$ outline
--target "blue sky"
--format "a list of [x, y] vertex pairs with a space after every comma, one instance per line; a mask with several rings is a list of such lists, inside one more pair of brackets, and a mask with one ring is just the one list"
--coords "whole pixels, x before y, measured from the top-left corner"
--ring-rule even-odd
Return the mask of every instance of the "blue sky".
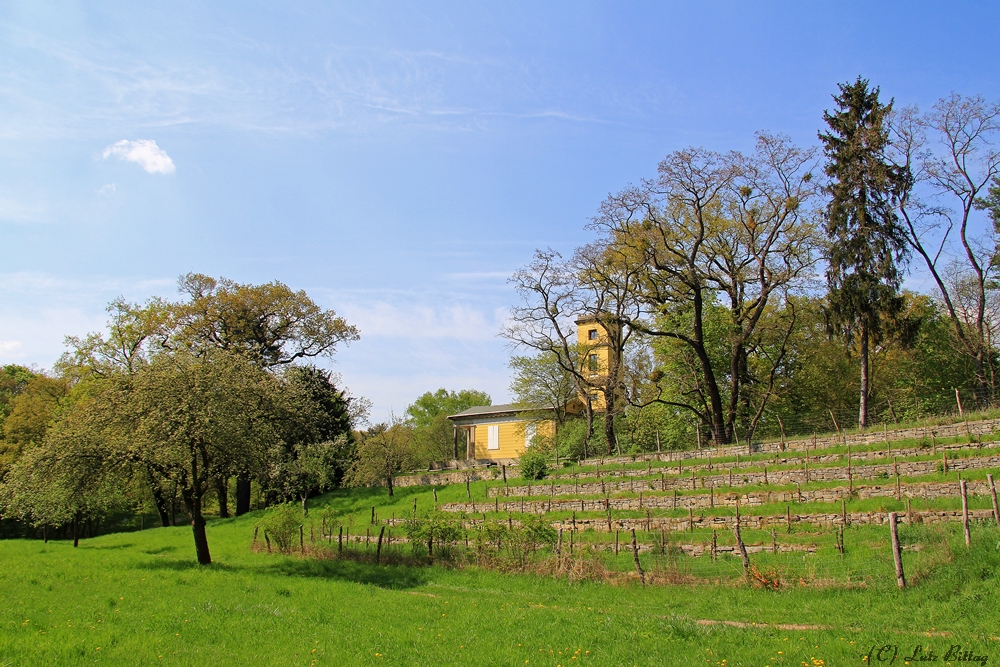
[[927, 106], [952, 91], [998, 99], [1000, 5], [985, 2], [439, 3], [71, 2], [55, 3], [5, 2], [0, 11], [0, 362], [50, 366], [63, 350], [62, 338], [102, 328], [105, 304], [120, 294], [134, 300], [175, 295], [176, 277], [191, 270], [253, 283], [281, 280], [359, 325], [363, 339], [340, 351], [333, 365], [353, 392], [373, 400], [378, 420], [436, 387], [486, 389], [497, 403], [507, 398], [509, 352], [496, 334], [515, 296], [505, 280], [541, 246], [567, 251], [589, 238], [584, 226], [605, 195], [652, 173], [664, 154], [686, 146], [746, 150], [758, 129], [784, 133], [811, 146], [837, 83], [863, 75], [900, 103]]

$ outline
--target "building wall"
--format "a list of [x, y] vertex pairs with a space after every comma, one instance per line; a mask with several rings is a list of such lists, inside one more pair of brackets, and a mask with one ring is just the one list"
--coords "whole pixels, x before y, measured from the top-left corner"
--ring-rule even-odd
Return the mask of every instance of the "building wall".
[[[543, 420], [535, 422], [515, 419], [496, 418], [476, 423], [474, 433], [474, 451], [473, 458], [486, 460], [509, 459], [519, 458], [526, 449], [526, 432], [533, 424], [537, 435], [546, 436], [552, 436], [555, 431], [555, 423], [551, 420]], [[499, 449], [488, 449], [489, 429], [490, 425], [497, 426]]]
[[[607, 375], [609, 366], [609, 352], [607, 332], [603, 326], [595, 320], [582, 320], [578, 323], [578, 347], [586, 356], [584, 363], [585, 372], [596, 380]], [[592, 389], [591, 404], [594, 410], [603, 410], [605, 406], [603, 393]], [[591, 356], [596, 357], [596, 368], [590, 364]], [[590, 338], [591, 331], [596, 332], [596, 339]], [[581, 401], [586, 402], [586, 396], [580, 396]]]

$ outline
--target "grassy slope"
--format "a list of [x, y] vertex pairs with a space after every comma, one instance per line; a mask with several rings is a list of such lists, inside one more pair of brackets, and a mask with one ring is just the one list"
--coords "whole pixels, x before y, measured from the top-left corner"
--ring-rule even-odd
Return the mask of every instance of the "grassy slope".
[[[188, 528], [157, 529], [86, 540], [76, 549], [66, 542], [0, 541], [0, 665], [81, 664], [287, 665], [442, 664], [563, 665], [685, 665], [706, 664], [796, 666], [819, 659], [829, 665], [864, 664], [860, 656], [874, 644], [897, 644], [903, 652], [929, 643], [941, 657], [955, 643], [1000, 661], [1000, 616], [995, 603], [1000, 595], [995, 527], [977, 527], [973, 552], [956, 545], [956, 561], [904, 593], [882, 586], [867, 590], [786, 589], [777, 593], [733, 587], [622, 587], [446, 568], [377, 567], [337, 561], [318, 562], [248, 551], [254, 517], [211, 522], [208, 534], [216, 563], [208, 568], [196, 567]], [[343, 510], [353, 505], [357, 527], [374, 503], [382, 516], [412, 508], [413, 494], [424, 509], [430, 503], [427, 489], [406, 489], [391, 506], [375, 491], [330, 495], [324, 500]], [[833, 626], [828, 630], [783, 630], [698, 625], [696, 619]], [[446, 495], [464, 495], [465, 487], [451, 487]]]

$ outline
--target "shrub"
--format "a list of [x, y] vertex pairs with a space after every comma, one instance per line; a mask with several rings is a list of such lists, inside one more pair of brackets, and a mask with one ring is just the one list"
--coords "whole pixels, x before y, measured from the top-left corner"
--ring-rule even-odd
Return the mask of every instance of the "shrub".
[[540, 449], [532, 448], [521, 455], [519, 462], [521, 477], [526, 480], [539, 480], [544, 478], [548, 472], [548, 454]]
[[279, 550], [286, 552], [290, 551], [298, 534], [302, 519], [302, 512], [294, 503], [285, 503], [270, 509], [257, 524], [263, 530], [264, 536], [275, 544]]

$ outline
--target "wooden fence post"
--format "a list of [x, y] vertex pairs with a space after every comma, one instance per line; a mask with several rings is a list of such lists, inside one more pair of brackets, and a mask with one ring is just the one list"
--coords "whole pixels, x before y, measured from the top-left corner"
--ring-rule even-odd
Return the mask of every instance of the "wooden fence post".
[[380, 561], [383, 539], [385, 531], [385, 525], [382, 525], [380, 531], [378, 538], [376, 554], [376, 565], [380, 564]]
[[897, 585], [900, 589], [904, 589], [906, 585], [901, 554], [901, 548], [898, 536], [897, 517], [895, 512], [889, 512], [889, 518], [893, 556], [897, 581]]
[[304, 542], [304, 532], [303, 527], [300, 523], [299, 529], [300, 541], [300, 549], [303, 554], [305, 553]]
[[988, 474], [987, 477], [992, 499], [993, 512], [999, 531], [1000, 529], [1000, 507], [998, 507], [997, 495], [993, 477], [993, 474]]
[[791, 534], [791, 525], [790, 506], [786, 504], [786, 520], [787, 534]]
[[744, 544], [741, 537], [740, 528], [740, 522], [739, 505], [737, 500], [736, 511], [736, 516], [734, 526], [734, 534], [737, 548], [741, 557], [745, 578], [748, 584], [750, 581], [750, 561]]
[[635, 567], [639, 575], [641, 584], [645, 586], [645, 575], [640, 562], [638, 549], [635, 529], [631, 529], [631, 543]]
[[558, 530], [558, 535], [557, 539], [556, 552], [557, 557], [561, 557], [562, 543], [563, 533], [563, 529], [561, 526]]
[[338, 535], [338, 553], [342, 553], [343, 549], [343, 527], [344, 526], [340, 525]]
[[967, 547], [971, 547], [971, 537], [969, 523], [969, 516], [967, 492], [967, 482], [964, 480], [960, 480], [960, 488], [962, 500], [962, 507], [963, 517], [962, 515], [964, 537]]

